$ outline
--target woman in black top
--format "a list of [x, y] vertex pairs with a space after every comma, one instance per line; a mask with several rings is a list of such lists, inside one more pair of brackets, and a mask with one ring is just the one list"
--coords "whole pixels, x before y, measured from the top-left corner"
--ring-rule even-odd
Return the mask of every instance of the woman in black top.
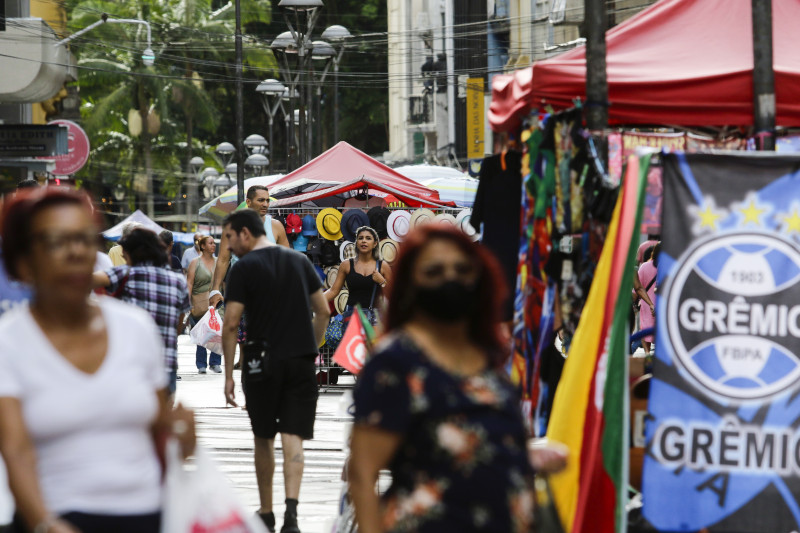
[[324, 293], [328, 301], [332, 301], [338, 296], [346, 281], [349, 294], [344, 317], [347, 318], [351, 315], [356, 304], [360, 304], [364, 310], [377, 308], [379, 299], [391, 276], [391, 267], [385, 262], [381, 261], [379, 247], [379, 239], [377, 233], [372, 227], [362, 226], [356, 231], [356, 242], [357, 258], [342, 262], [339, 267], [337, 277], [332, 287]]

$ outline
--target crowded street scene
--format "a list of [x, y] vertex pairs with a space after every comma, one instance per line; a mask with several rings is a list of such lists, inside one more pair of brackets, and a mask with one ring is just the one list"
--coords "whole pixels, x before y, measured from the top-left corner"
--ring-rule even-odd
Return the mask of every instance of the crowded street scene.
[[796, 533], [800, 528], [800, 59], [794, 23], [800, 20], [800, 0], [2, 0], [0, 16], [0, 533]]

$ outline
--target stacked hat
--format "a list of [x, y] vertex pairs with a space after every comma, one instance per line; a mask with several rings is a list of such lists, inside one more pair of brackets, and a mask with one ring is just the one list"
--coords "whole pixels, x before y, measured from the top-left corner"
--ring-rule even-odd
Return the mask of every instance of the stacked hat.
[[410, 224], [411, 228], [417, 228], [432, 222], [435, 216], [433, 212], [429, 209], [425, 208], [420, 208], [413, 212], [410, 219]]
[[308, 237], [302, 235], [298, 235], [294, 241], [292, 245], [293, 249], [302, 252], [306, 252], [308, 244]]
[[475, 229], [471, 224], [470, 218], [471, 218], [472, 209], [465, 209], [460, 211], [456, 217], [456, 226], [461, 229], [464, 233], [473, 238], [473, 240], [479, 238]]
[[391, 212], [388, 208], [378, 206], [370, 209], [367, 213], [369, 224], [377, 232], [380, 239], [384, 239], [388, 237], [387, 224]]
[[397, 210], [392, 212], [387, 221], [387, 232], [390, 238], [399, 242], [403, 240], [411, 228], [410, 221], [411, 216], [407, 211]]
[[316, 237], [318, 233], [317, 230], [315, 218], [314, 216], [309, 214], [303, 217], [301, 231], [304, 236], [311, 237]]
[[317, 229], [321, 236], [330, 241], [338, 240], [342, 238], [342, 215], [338, 210], [331, 208], [325, 208], [317, 215], [316, 222]]
[[338, 249], [336, 245], [333, 241], [329, 240], [325, 240], [322, 245], [321, 249], [320, 260], [321, 264], [326, 266], [330, 265], [334, 265], [339, 263], [339, 254]]
[[347, 241], [355, 242], [356, 238], [356, 230], [360, 227], [365, 226], [369, 226], [369, 219], [366, 213], [364, 213], [360, 208], [348, 209], [344, 214], [341, 222], [342, 228], [342, 234]]
[[324, 268], [325, 278], [323, 285], [327, 289], [331, 288], [335, 282], [338, 275], [338, 265], [328, 267]]
[[346, 289], [342, 289], [338, 296], [334, 300], [336, 309], [339, 314], [343, 314], [346, 308], [349, 295], [349, 291]]
[[350, 259], [355, 259], [357, 256], [357, 252], [355, 243], [346, 239], [340, 246], [340, 259], [342, 262], [346, 261]]
[[394, 239], [387, 238], [380, 241], [380, 252], [382, 260], [390, 264], [394, 262], [398, 254], [398, 244]]
[[456, 219], [453, 215], [446, 213], [442, 213], [437, 215], [433, 218], [433, 223], [438, 224], [442, 224], [452, 226], [456, 226]]
[[302, 221], [298, 214], [291, 213], [286, 216], [285, 223], [285, 228], [287, 235], [290, 235], [300, 233], [302, 228]]
[[[321, 262], [321, 258], [322, 248], [324, 240], [318, 237], [312, 237], [308, 242], [306, 250], [306, 253], [311, 260], [313, 264], [318, 264]], [[314, 233], [316, 234], [316, 229], [314, 229]]]

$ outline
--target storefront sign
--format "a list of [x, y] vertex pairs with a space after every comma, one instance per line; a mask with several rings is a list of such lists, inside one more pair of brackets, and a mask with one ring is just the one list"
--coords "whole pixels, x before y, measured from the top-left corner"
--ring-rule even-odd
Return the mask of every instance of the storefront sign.
[[57, 125], [26, 125], [0, 125], [0, 157], [8, 156], [21, 157], [50, 157], [67, 153], [68, 147], [67, 130]]
[[467, 158], [472, 159], [483, 158], [485, 153], [484, 140], [485, 123], [484, 102], [484, 82], [483, 78], [467, 78], [466, 87], [467, 131]]
[[800, 529], [800, 371], [800, 185], [800, 156], [765, 154], [687, 154], [680, 152], [663, 156], [664, 213], [657, 302], [656, 361], [650, 395], [643, 486], [644, 515], [659, 531], [774, 532]]
[[71, 121], [65, 120], [56, 120], [49, 123], [49, 125], [57, 125], [66, 126], [68, 130], [68, 149], [66, 153], [55, 158], [55, 168], [52, 173], [58, 176], [65, 176], [73, 174], [79, 171], [84, 166], [88, 159], [90, 148], [89, 138], [83, 129], [77, 124]]

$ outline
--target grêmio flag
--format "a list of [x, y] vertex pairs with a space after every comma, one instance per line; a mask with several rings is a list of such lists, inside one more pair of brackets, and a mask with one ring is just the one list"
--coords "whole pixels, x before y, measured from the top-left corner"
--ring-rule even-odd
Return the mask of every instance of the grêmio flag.
[[658, 260], [658, 285], [656, 351], [646, 432], [647, 446], [643, 478], [644, 517], [659, 531], [784, 532], [800, 530], [800, 156], [734, 152], [686, 154], [679, 152], [663, 155], [664, 194], [661, 253]]

